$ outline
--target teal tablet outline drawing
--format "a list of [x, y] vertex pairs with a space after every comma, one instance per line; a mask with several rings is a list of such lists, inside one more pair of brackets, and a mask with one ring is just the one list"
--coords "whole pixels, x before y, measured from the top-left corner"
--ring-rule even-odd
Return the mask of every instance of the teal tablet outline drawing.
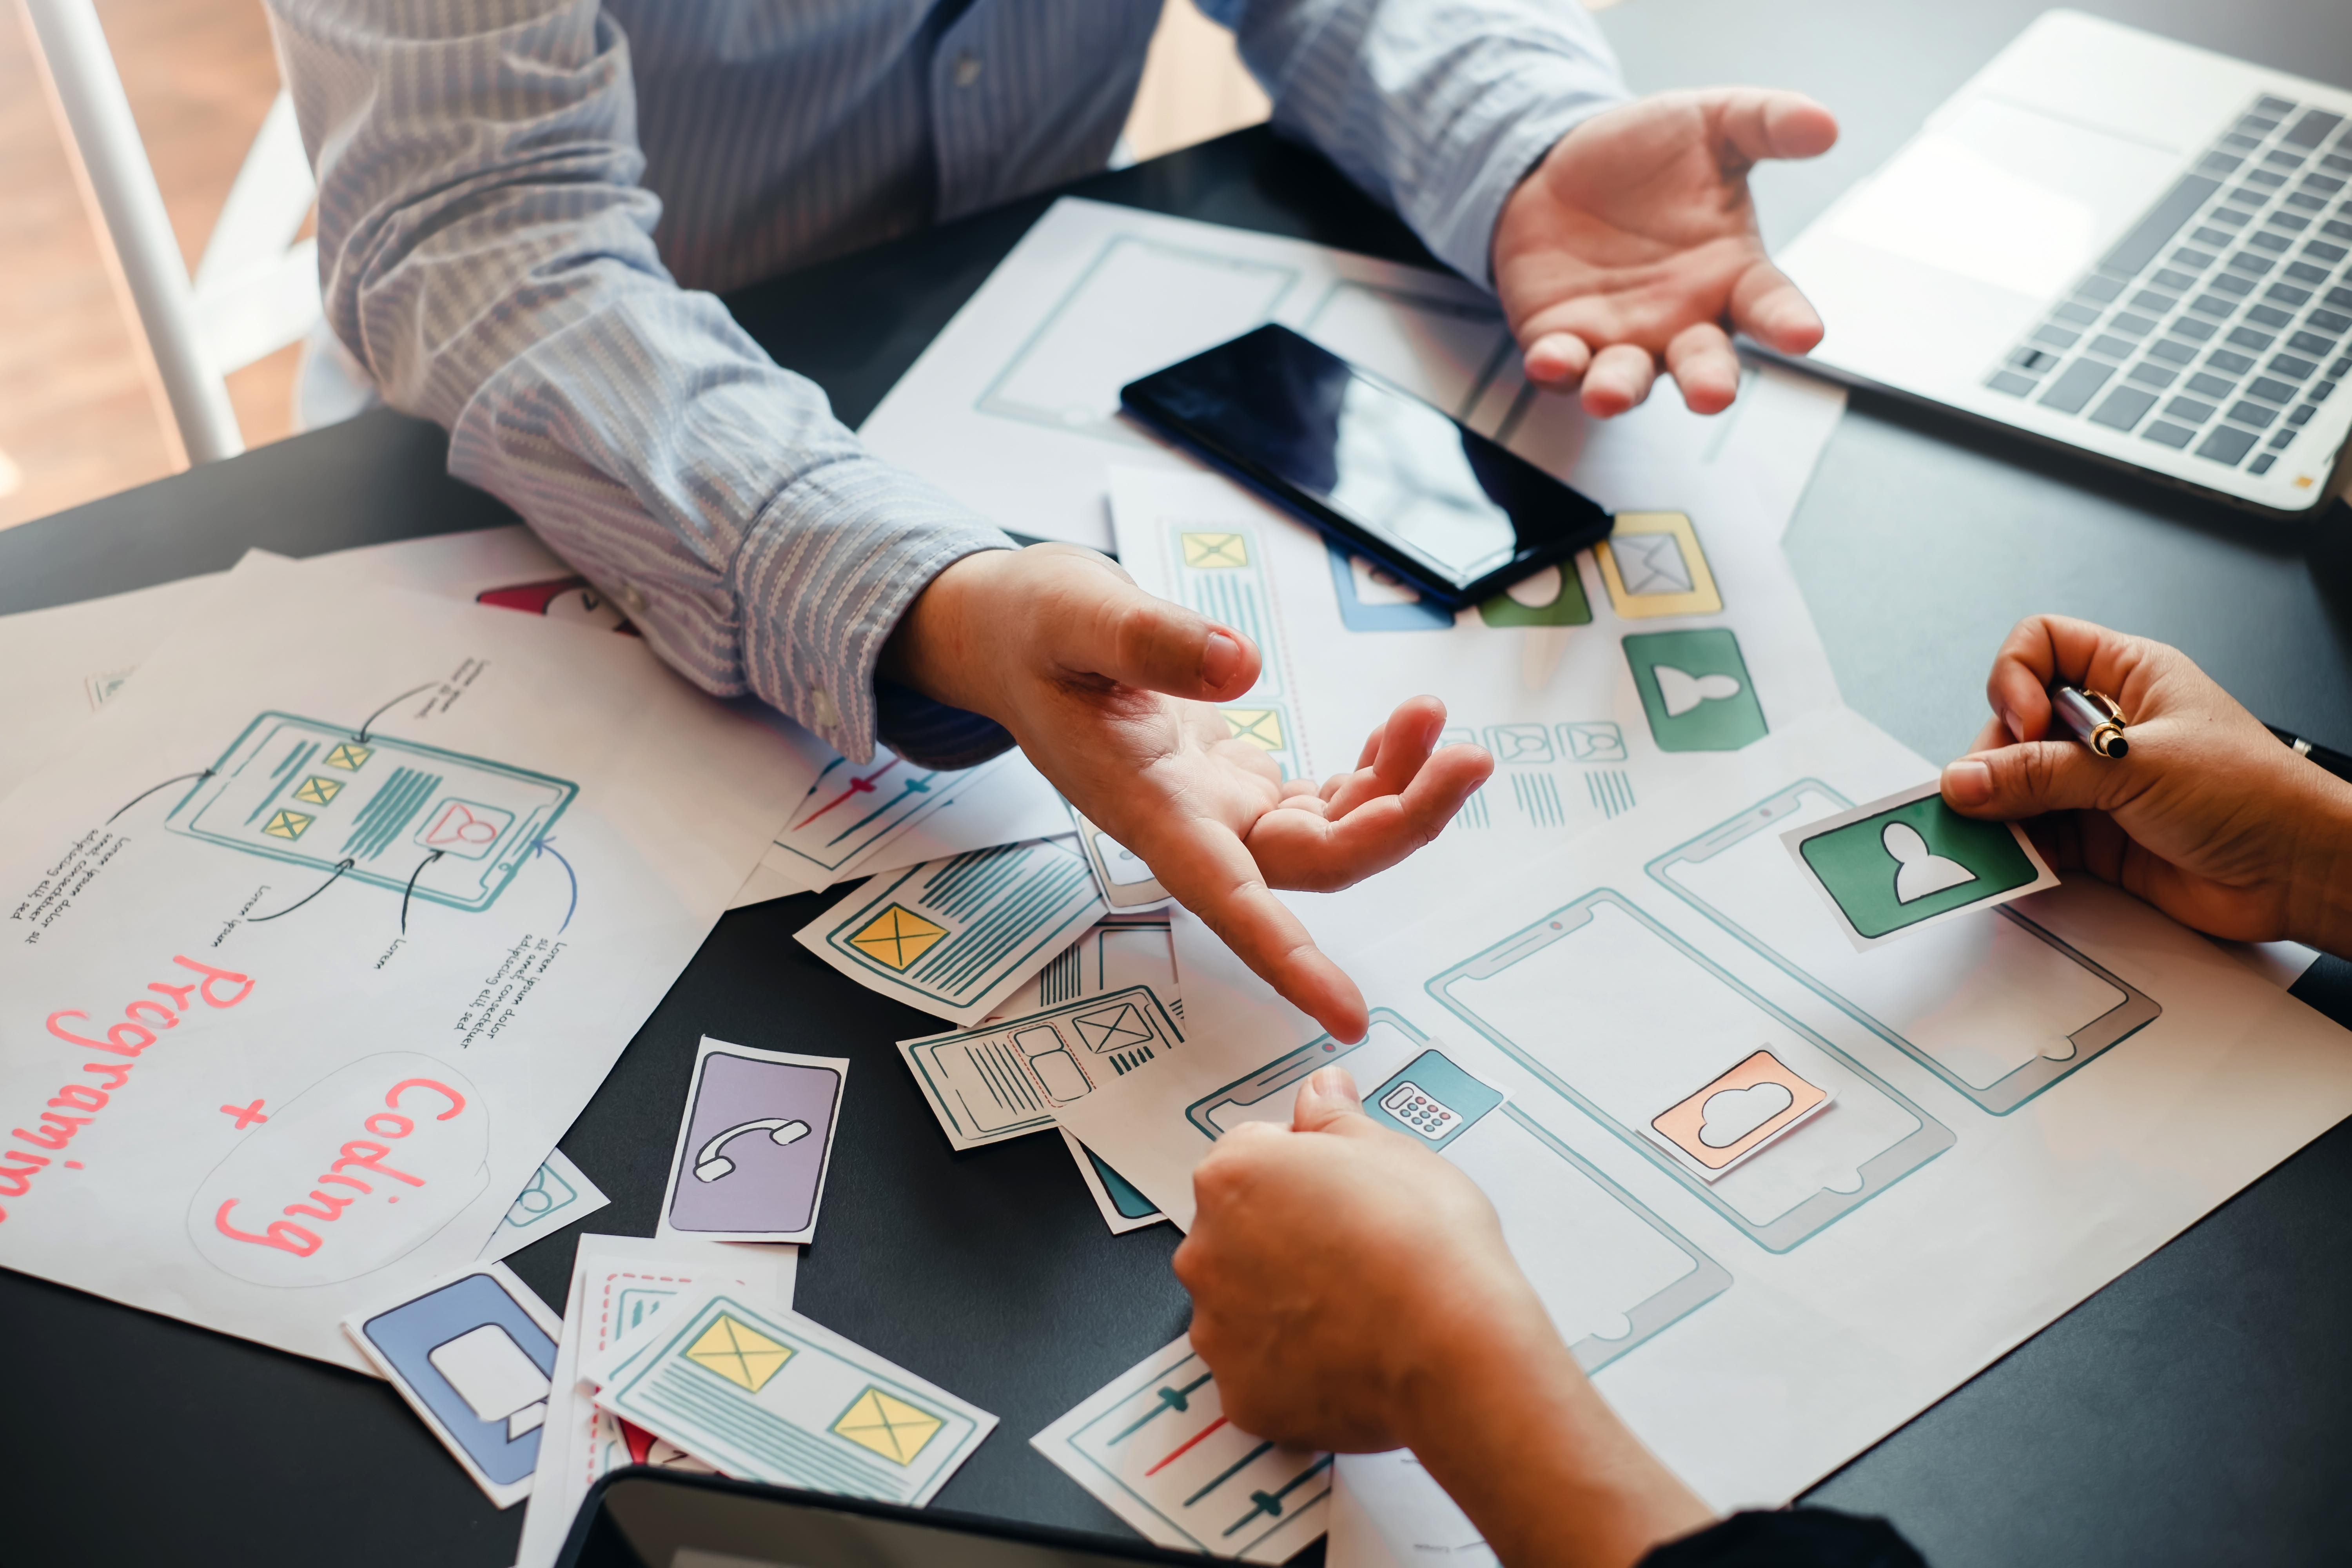
[[1798, 852], [1857, 932], [1871, 939], [1885, 936], [1939, 915], [2032, 883], [2040, 874], [2007, 824], [1962, 817], [1936, 795], [1927, 795], [1869, 817], [1800, 839]]
[[1731, 1287], [1732, 1276], [1725, 1267], [1582, 1155], [1526, 1109], [1508, 1101], [1454, 1061], [1450, 1047], [1433, 1039], [1394, 1009], [1376, 1005], [1370, 1010], [1365, 1038], [1350, 1046], [1322, 1035], [1200, 1098], [1186, 1108], [1186, 1121], [1213, 1142], [1222, 1135], [1214, 1116], [1221, 1108], [1263, 1105], [1324, 1065], [1341, 1060], [1368, 1045], [1383, 1026], [1396, 1030], [1417, 1052], [1404, 1067], [1383, 1080], [1365, 1100], [1370, 1109], [1433, 1056], [1444, 1063], [1449, 1087], [1466, 1080], [1480, 1090], [1476, 1102], [1464, 1095], [1464, 1126], [1443, 1141], [1449, 1145], [1490, 1113], [1499, 1113], [1692, 1261], [1691, 1270], [1624, 1311], [1629, 1331], [1619, 1340], [1590, 1333], [1570, 1347], [1583, 1370], [1592, 1373], [1641, 1345]]
[[[385, 889], [408, 899], [478, 913], [491, 907], [578, 795], [578, 784], [529, 769], [393, 736], [355, 734], [349, 726], [269, 710], [257, 715], [168, 813], [163, 825], [173, 833], [247, 854], [295, 864]], [[428, 829], [446, 819], [455, 825], [454, 806], [476, 826], [500, 817], [492, 839], [464, 838], [445, 847], [424, 843]], [[437, 865], [463, 880], [454, 885], [432, 874]], [[483, 799], [485, 795], [505, 795], [503, 804]]]
[[2161, 1005], [2011, 905], [1988, 912], [2007, 921], [2117, 991], [2125, 998], [2108, 1012], [2092, 1017], [2066, 1036], [2075, 1050], [2063, 1059], [2039, 1055], [1985, 1087], [1973, 1085], [1886, 1021], [1802, 966], [1671, 875], [1674, 865], [1701, 862], [1759, 832], [1774, 831], [1793, 815], [1804, 793], [1817, 794], [1843, 811], [1853, 804], [1820, 779], [1808, 777], [1798, 781], [1652, 859], [1644, 868], [1650, 877], [1724, 931], [1937, 1076], [1945, 1083], [1991, 1115], [2008, 1115], [2161, 1016]]
[[[1423, 987], [1431, 996], [1549, 1089], [1769, 1252], [1786, 1253], [1935, 1158], [1958, 1141], [1950, 1130], [1913, 1101], [1812, 1029], [1753, 991], [1614, 889], [1599, 887], [1431, 978]], [[1849, 1193], [1825, 1187], [1769, 1221], [1752, 1221], [1706, 1183], [1686, 1170], [1656, 1143], [1597, 1104], [1533, 1051], [1511, 1038], [1446, 989], [1458, 981], [1488, 978], [1589, 923], [1593, 908], [1611, 905], [1743, 1001], [1837, 1063], [1916, 1121], [1916, 1130], [1861, 1163], [1859, 1185]]]
[[1735, 633], [1724, 627], [1705, 627], [1681, 631], [1626, 634], [1621, 643], [1655, 743], [1666, 752], [1737, 751], [1769, 733], [1769, 726]]

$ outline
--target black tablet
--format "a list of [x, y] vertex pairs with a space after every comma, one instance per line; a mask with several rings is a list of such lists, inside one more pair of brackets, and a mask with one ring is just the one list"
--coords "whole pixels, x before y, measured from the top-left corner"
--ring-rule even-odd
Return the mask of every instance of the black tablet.
[[1200, 1565], [1201, 1557], [1039, 1527], [645, 1468], [629, 1468], [598, 1480], [583, 1502], [558, 1561], [559, 1568], [875, 1568], [884, 1564], [946, 1568], [1120, 1568], [1136, 1563]]

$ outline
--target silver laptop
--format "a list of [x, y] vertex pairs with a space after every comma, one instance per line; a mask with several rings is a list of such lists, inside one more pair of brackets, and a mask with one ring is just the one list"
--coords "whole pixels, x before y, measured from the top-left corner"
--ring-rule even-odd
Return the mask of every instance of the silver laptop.
[[1829, 336], [1807, 363], [1840, 378], [1926, 399], [2261, 507], [2300, 512], [2326, 503], [2352, 410], [2352, 92], [2279, 73], [2074, 12], [2046, 13], [1947, 103], [1890, 163], [1848, 193], [1776, 259], [1821, 309]]

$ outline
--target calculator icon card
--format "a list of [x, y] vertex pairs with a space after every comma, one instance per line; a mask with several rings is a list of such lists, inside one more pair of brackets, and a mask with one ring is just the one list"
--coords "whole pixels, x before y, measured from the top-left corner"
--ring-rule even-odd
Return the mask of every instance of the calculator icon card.
[[1384, 1122], [1435, 1150], [1442, 1150], [1503, 1101], [1505, 1094], [1465, 1072], [1437, 1049], [1426, 1050], [1368, 1097], [1367, 1112], [1377, 1122]]

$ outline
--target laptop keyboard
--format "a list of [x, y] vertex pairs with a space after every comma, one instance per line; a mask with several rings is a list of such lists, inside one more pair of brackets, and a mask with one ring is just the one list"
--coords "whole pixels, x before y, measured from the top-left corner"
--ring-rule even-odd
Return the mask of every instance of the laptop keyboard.
[[2008, 356], [1985, 383], [1992, 389], [2253, 475], [2266, 473], [2352, 370], [2352, 140], [2343, 115], [2263, 95]]

